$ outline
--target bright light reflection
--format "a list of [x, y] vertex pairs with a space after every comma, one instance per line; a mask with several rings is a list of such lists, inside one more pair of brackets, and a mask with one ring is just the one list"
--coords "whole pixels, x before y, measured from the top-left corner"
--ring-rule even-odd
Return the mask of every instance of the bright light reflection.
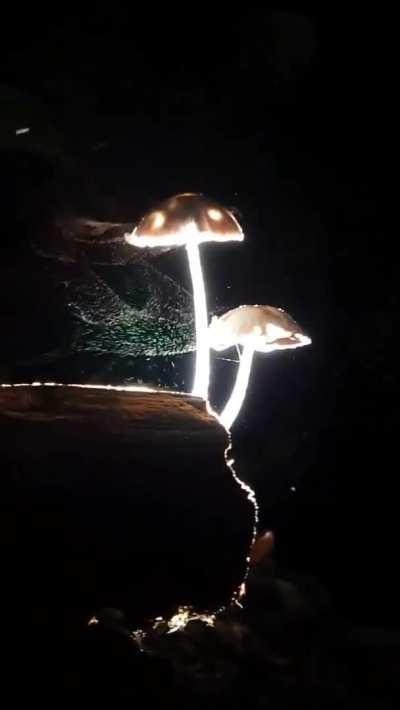
[[[136, 247], [143, 248], [149, 248], [153, 247], [160, 248], [178, 246], [185, 246], [187, 242], [186, 237], [186, 231], [189, 225], [185, 225], [181, 229], [174, 233], [160, 236], [151, 234], [142, 234], [138, 236], [135, 229], [132, 233], [126, 233], [124, 236], [126, 242]], [[198, 243], [213, 242], [225, 243], [231, 241], [243, 241], [244, 237], [242, 233], [224, 233], [218, 234], [211, 231], [198, 231]]]
[[171, 634], [184, 629], [190, 621], [199, 620], [209, 626], [214, 626], [216, 617], [215, 614], [197, 613], [190, 607], [183, 606], [178, 608], [177, 612], [171, 618], [168, 622], [169, 629], [168, 634]]
[[143, 386], [133, 386], [90, 384], [74, 384], [68, 383], [42, 382], [34, 381], [36, 382], [16, 383], [0, 383], [1, 388], [37, 387], [56, 387], [89, 389], [125, 392], [132, 392], [153, 393], [160, 394], [160, 393], [179, 396], [188, 396], [188, 393], [171, 390], [155, 389]]
[[161, 212], [156, 212], [155, 214], [154, 212], [153, 226], [156, 230], [160, 228], [164, 225], [165, 221], [165, 215]]
[[215, 221], [221, 221], [223, 217], [222, 212], [221, 214], [220, 210], [213, 208], [212, 208], [208, 210], [208, 214], [212, 220], [213, 219]]

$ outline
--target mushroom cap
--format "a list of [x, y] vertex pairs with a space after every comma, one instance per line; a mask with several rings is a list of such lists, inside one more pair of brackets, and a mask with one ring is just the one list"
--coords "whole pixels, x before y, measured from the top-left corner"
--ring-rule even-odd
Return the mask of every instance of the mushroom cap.
[[157, 208], [146, 213], [132, 233], [125, 236], [127, 242], [136, 246], [147, 247], [157, 247], [176, 246], [186, 244], [189, 239], [195, 239], [199, 243], [210, 241], [222, 242], [233, 241], [242, 241], [244, 237], [241, 227], [231, 212], [226, 208], [200, 194], [192, 193], [184, 193], [172, 197], [162, 202]]
[[259, 352], [270, 352], [274, 350], [280, 350], [297, 348], [311, 343], [311, 339], [307, 336], [293, 318], [282, 309], [265, 305], [244, 305], [229, 311], [220, 317], [214, 317], [209, 327], [210, 345], [215, 350], [224, 350], [235, 345], [249, 345]]

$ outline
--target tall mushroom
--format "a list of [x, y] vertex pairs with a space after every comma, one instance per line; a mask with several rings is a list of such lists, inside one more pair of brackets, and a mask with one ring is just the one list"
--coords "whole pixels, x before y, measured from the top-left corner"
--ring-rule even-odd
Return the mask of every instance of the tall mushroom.
[[196, 363], [193, 394], [207, 399], [209, 380], [209, 361], [208, 318], [206, 294], [200, 258], [199, 245], [205, 242], [217, 242], [242, 241], [244, 237], [241, 227], [230, 211], [200, 194], [190, 193], [183, 193], [167, 199], [156, 208], [145, 215], [131, 234], [125, 234], [125, 240], [136, 247], [168, 247], [184, 245], [187, 250], [193, 288], [196, 336]]
[[209, 327], [209, 338], [211, 347], [215, 350], [219, 351], [238, 345], [243, 345], [237, 378], [230, 398], [218, 419], [228, 431], [238, 415], [245, 397], [253, 358], [255, 351], [267, 353], [276, 350], [283, 350], [297, 348], [311, 343], [311, 339], [305, 335], [299, 325], [283, 310], [272, 306], [258, 305], [248, 306], [244, 305], [230, 311], [219, 318], [214, 317]]

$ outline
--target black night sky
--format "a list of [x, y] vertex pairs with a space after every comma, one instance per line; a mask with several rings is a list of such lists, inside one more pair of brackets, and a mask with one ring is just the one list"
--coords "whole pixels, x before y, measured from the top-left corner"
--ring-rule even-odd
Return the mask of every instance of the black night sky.
[[[157, 201], [180, 191], [200, 191], [237, 210], [247, 238], [242, 245], [209, 245], [202, 250], [212, 313], [220, 313], [242, 303], [266, 303], [286, 308], [313, 339], [313, 345], [294, 354], [257, 355], [247, 400], [234, 432], [237, 459], [258, 492], [263, 526], [276, 532], [277, 555], [283, 566], [313, 572], [332, 590], [340, 610], [365, 623], [398, 624], [397, 538], [398, 534], [397, 460], [398, 369], [394, 327], [398, 306], [396, 262], [382, 196], [389, 174], [388, 97], [392, 92], [382, 21], [376, 15], [241, 8], [223, 11], [196, 4], [179, 11], [165, 6], [136, 15], [136, 10], [97, 9], [89, 15], [60, 13], [43, 16], [33, 32], [27, 15], [15, 31], [2, 63], [0, 100], [10, 107], [0, 115], [0, 167], [3, 216], [0, 319], [4, 351], [0, 364], [1, 380], [8, 378], [12, 348], [8, 346], [10, 283], [4, 276], [28, 243], [31, 221], [67, 212], [99, 220], [133, 222]], [[236, 365], [215, 360], [212, 386], [216, 405], [223, 400], [231, 385]], [[191, 355], [176, 358], [178, 385], [189, 387]], [[164, 261], [176, 279], [189, 286], [184, 259]], [[46, 332], [48, 315], [41, 305], [30, 325], [32, 334]], [[136, 372], [119, 360], [111, 381]], [[14, 286], [18, 303], [29, 297], [22, 278]], [[87, 357], [81, 379], [100, 362]], [[9, 127], [31, 129], [29, 134], [14, 135]], [[161, 384], [174, 385], [168, 369]], [[17, 316], [10, 330], [19, 329]]]

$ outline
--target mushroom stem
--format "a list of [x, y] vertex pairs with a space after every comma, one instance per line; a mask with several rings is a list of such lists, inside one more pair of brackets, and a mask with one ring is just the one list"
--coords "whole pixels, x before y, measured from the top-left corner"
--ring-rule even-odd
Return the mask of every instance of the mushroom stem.
[[196, 357], [195, 374], [192, 394], [204, 398], [206, 401], [208, 397], [209, 377], [209, 372], [210, 368], [209, 361], [208, 318], [206, 294], [203, 274], [201, 265], [199, 249], [197, 241], [197, 229], [195, 225], [190, 225], [190, 231], [195, 230], [196, 234], [193, 234], [186, 245], [188, 256], [193, 289], [196, 338]]
[[236, 418], [239, 413], [245, 397], [249, 379], [254, 353], [254, 348], [246, 344], [243, 349], [236, 380], [231, 396], [219, 417], [221, 424], [229, 431]]

